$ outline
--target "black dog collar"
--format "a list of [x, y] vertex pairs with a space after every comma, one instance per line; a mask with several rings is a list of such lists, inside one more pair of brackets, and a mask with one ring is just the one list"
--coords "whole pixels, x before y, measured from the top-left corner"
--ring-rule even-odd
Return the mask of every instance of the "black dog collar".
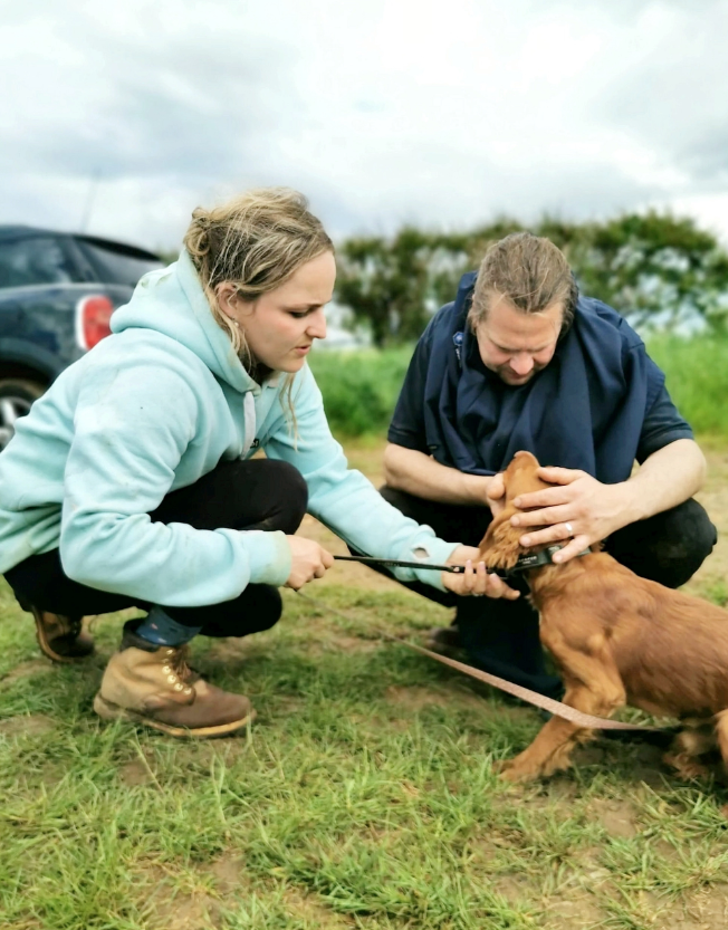
[[[508, 570], [507, 574], [517, 574], [535, 568], [550, 564], [553, 564], [553, 555], [558, 551], [564, 548], [564, 544], [557, 544], [549, 546], [537, 553], [521, 555], [513, 568]], [[591, 549], [587, 548], [576, 556], [581, 557], [591, 553]]]

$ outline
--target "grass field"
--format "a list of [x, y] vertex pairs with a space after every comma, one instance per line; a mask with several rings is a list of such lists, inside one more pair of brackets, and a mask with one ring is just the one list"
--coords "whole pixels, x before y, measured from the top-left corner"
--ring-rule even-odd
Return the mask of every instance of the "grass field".
[[[251, 695], [260, 717], [242, 738], [203, 742], [178, 741], [123, 725], [102, 725], [90, 708], [106, 659], [115, 647], [123, 617], [111, 616], [94, 621], [100, 654], [83, 667], [55, 668], [38, 655], [28, 617], [19, 610], [6, 587], [0, 590], [0, 926], [4, 930], [200, 930], [207, 928], [274, 930], [421, 928], [425, 930], [585, 930], [596, 927], [654, 930], [723, 930], [728, 923], [728, 823], [719, 811], [728, 798], [724, 786], [678, 783], [661, 767], [659, 749], [601, 739], [577, 753], [574, 771], [537, 786], [511, 787], [497, 781], [491, 763], [525, 746], [542, 722], [536, 713], [377, 636], [381, 629], [421, 641], [422, 630], [449, 621], [449, 613], [359, 566], [336, 567], [307, 593], [346, 615], [346, 620], [287, 591], [285, 616], [276, 629], [245, 641], [196, 640], [193, 663], [221, 685]], [[709, 449], [712, 478], [702, 498], [721, 529], [728, 529], [728, 458], [722, 448]], [[722, 544], [689, 587], [715, 600], [725, 600], [728, 557]], [[352, 447], [352, 461], [375, 478], [382, 449], [372, 444]], [[341, 546], [308, 517], [302, 532]]]

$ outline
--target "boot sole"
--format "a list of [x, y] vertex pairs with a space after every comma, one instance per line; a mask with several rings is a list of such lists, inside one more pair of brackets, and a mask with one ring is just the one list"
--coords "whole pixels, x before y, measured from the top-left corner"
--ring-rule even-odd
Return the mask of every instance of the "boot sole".
[[178, 727], [155, 720], [146, 716], [142, 713], [122, 707], [104, 699], [98, 692], [94, 698], [93, 707], [95, 713], [103, 719], [110, 720], [122, 719], [154, 729], [175, 737], [186, 738], [212, 738], [226, 736], [239, 730], [251, 723], [257, 717], [254, 709], [244, 718], [224, 724], [214, 726], [197, 728]]

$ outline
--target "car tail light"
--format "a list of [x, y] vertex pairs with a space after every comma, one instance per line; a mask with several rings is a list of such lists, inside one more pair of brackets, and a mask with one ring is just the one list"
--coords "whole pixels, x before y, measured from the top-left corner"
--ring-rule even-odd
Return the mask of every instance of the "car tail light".
[[77, 341], [80, 347], [87, 350], [92, 348], [105, 337], [111, 334], [109, 322], [114, 306], [110, 299], [104, 295], [90, 295], [81, 299], [77, 305], [76, 324], [76, 333]]

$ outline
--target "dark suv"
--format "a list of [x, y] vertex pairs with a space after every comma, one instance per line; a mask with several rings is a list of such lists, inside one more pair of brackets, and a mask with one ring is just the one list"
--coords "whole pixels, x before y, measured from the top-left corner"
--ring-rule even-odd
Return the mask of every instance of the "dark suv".
[[148, 271], [162, 266], [158, 256], [139, 248], [92, 236], [55, 232], [22, 226], [0, 226], [0, 451], [13, 435], [15, 420], [29, 411], [31, 404], [47, 387], [61, 371], [109, 333], [109, 319], [113, 310], [128, 301], [139, 278]]

